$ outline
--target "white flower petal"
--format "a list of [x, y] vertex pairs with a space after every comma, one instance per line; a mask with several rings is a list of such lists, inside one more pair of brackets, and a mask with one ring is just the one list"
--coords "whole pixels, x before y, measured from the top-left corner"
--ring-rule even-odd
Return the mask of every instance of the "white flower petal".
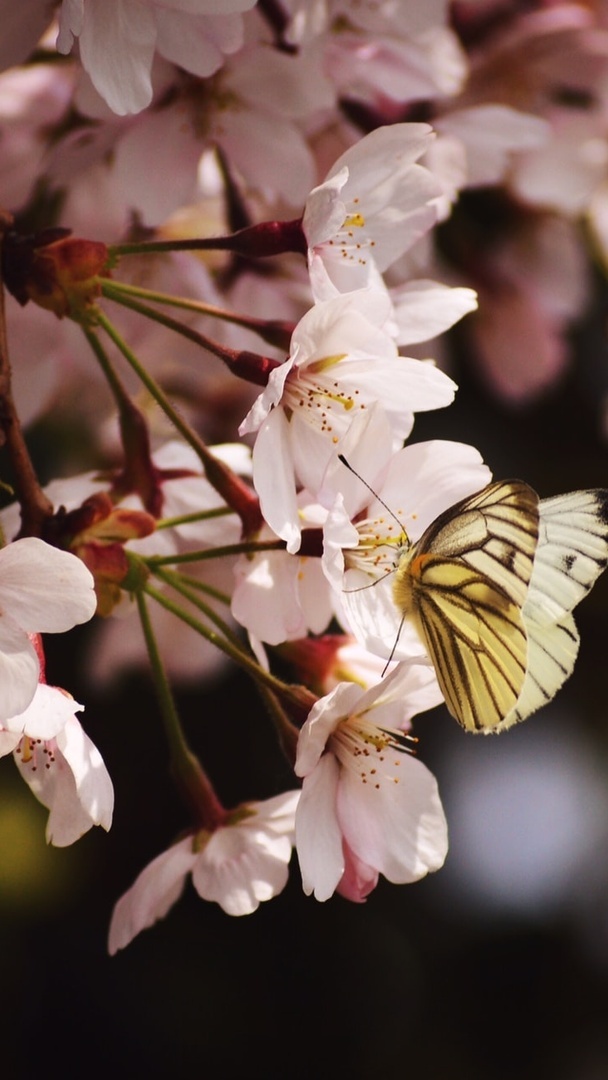
[[110, 828], [113, 804], [113, 791], [112, 784], [99, 753], [83, 731], [77, 719], [71, 716], [55, 741], [45, 742], [24, 737], [15, 756], [19, 770], [35, 795], [50, 810], [46, 833], [48, 842], [61, 847], [66, 846], [74, 842], [94, 825], [98, 824], [106, 829]]
[[156, 15], [158, 39], [157, 49], [161, 55], [198, 77], [208, 77], [218, 70], [224, 62], [224, 54], [235, 52], [242, 45], [243, 29], [242, 21], [238, 15], [233, 15], [193, 17], [191, 13], [183, 13], [175, 10], [163, 12], [159, 5]]
[[24, 736], [15, 754], [15, 760], [21, 774], [35, 796], [49, 811], [46, 832], [47, 842], [59, 847], [69, 846], [90, 829], [93, 823], [79, 799], [73, 774], [62, 754], [51, 744], [31, 742]]
[[8, 730], [21, 733], [33, 739], [49, 740], [54, 738], [65, 726], [69, 718], [84, 708], [69, 695], [62, 692], [59, 688], [43, 683], [38, 683], [33, 699], [25, 711], [6, 720], [3, 724]]
[[318, 245], [330, 239], [341, 228], [346, 216], [346, 206], [341, 197], [341, 191], [349, 176], [348, 166], [341, 169], [330, 179], [312, 190], [307, 199], [302, 221], [302, 226], [310, 249], [314, 249]]
[[14, 751], [18, 745], [21, 739], [21, 735], [17, 732], [11, 732], [0, 728], [0, 758], [5, 756]]
[[317, 766], [305, 779], [296, 815], [296, 845], [301, 872], [304, 892], [308, 895], [314, 892], [316, 900], [325, 901], [332, 896], [344, 872], [345, 862], [342, 847], [342, 836], [337, 817], [336, 801], [340, 774], [340, 766], [333, 755], [327, 754], [322, 757]]
[[341, 720], [355, 708], [363, 695], [360, 687], [351, 683], [341, 683], [327, 695], [316, 702], [300, 732], [295, 767], [296, 776], [306, 777], [317, 767], [329, 738]]
[[109, 13], [107, 0], [87, 0], [85, 21], [79, 39], [81, 61], [97, 90], [113, 111], [119, 115], [139, 112], [151, 102], [152, 88], [150, 74], [157, 34], [153, 11], [148, 6], [128, 0], [113, 0], [111, 13]]
[[252, 406], [239, 428], [240, 436], [256, 431], [268, 416], [270, 412], [280, 401], [284, 391], [285, 382], [297, 359], [297, 352], [294, 347], [293, 355], [282, 364], [270, 372], [267, 385]]
[[14, 541], [0, 550], [0, 611], [9, 613], [12, 619], [25, 630], [31, 632], [62, 632], [89, 620], [95, 612], [96, 605], [93, 578], [86, 566], [73, 554], [59, 550], [37, 538], [22, 538]]
[[252, 913], [263, 902], [269, 900], [283, 889], [287, 881], [295, 827], [295, 813], [300, 795], [299, 790], [292, 790], [267, 800], [247, 804], [242, 808], [245, 816], [220, 828], [211, 836], [198, 856], [193, 872], [193, 883], [202, 898], [217, 902], [229, 915], [238, 916]]
[[165, 915], [181, 895], [187, 874], [192, 868], [197, 857], [193, 850], [193, 838], [190, 835], [155, 858], [140, 874], [132, 886], [120, 899], [115, 906], [110, 924], [108, 948], [111, 955], [128, 945], [140, 931], [151, 926]]
[[91, 820], [92, 824], [99, 825], [107, 831], [111, 827], [114, 799], [113, 785], [100, 753], [83, 729], [78, 720], [71, 716], [57, 738], [57, 744], [73, 774], [80, 803]]
[[374, 773], [365, 784], [355, 771], [344, 771], [338, 794], [338, 815], [345, 838], [355, 854], [365, 863], [376, 868], [390, 881], [397, 884], [415, 881], [442, 865], [448, 852], [447, 827], [435, 779], [428, 769], [413, 756], [395, 749], [387, 749], [382, 756], [373, 759]]
[[8, 723], [9, 719], [24, 712], [34, 697], [39, 677], [39, 662], [35, 650], [23, 630], [15, 625], [8, 616], [0, 617], [0, 685], [2, 689], [2, 698], [0, 710], [0, 723]]
[[477, 308], [477, 295], [474, 290], [467, 288], [450, 287], [433, 281], [421, 279], [409, 282], [391, 291], [395, 314], [399, 330], [397, 340], [400, 345], [407, 345], [427, 341], [446, 331], [465, 315]]
[[488, 104], [455, 111], [436, 122], [437, 129], [461, 140], [466, 149], [468, 166], [467, 182], [469, 186], [496, 184], [503, 180], [511, 164], [511, 160], [514, 153], [537, 148], [547, 143], [551, 134], [551, 128], [547, 121], [533, 115], [521, 112], [504, 105]]
[[[486, 486], [493, 477], [476, 447], [448, 440], [431, 440], [407, 446], [395, 454], [387, 471], [385, 481], [379, 494], [385, 503], [400, 510], [400, 517], [411, 541], [417, 540], [431, 523], [450, 506]], [[384, 513], [383, 504], [369, 500], [368, 513], [372, 516]]]
[[[288, 834], [293, 837], [295, 826], [295, 814], [300, 795], [300, 789], [293, 789], [262, 801], [248, 803], [249, 808], [256, 811], [259, 816], [259, 821], [263, 823], [263, 828], [277, 834]], [[245, 823], [246, 825], [253, 819], [249, 819]]]
[[274, 409], [259, 430], [253, 452], [253, 475], [255, 487], [260, 499], [261, 508], [265, 519], [276, 534], [286, 541], [288, 553], [296, 553], [300, 545], [301, 534], [296, 496], [296, 488], [292, 457], [289, 448], [289, 423], [281, 409]]
[[283, 890], [288, 878], [288, 866], [291, 854], [292, 844], [289, 836], [270, 834], [264, 830], [264, 824], [262, 819], [259, 824], [229, 825], [214, 832], [198, 857], [192, 873], [193, 883], [200, 896], [207, 900], [217, 902], [227, 914], [235, 916], [250, 914], [257, 909], [260, 903], [268, 900]]

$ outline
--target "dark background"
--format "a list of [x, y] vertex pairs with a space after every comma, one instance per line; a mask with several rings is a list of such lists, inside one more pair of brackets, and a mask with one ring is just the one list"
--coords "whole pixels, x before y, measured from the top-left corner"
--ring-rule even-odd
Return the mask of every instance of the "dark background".
[[[170, 844], [188, 820], [166, 775], [166, 755], [155, 703], [144, 675], [105, 691], [88, 687], [82, 661], [92, 644], [88, 628], [48, 643], [48, 680], [65, 685], [86, 704], [85, 727], [102, 752], [116, 787], [115, 823], [109, 835], [95, 829], [70, 850], [46, 848], [43, 837], [45, 817], [9, 760], [0, 762], [0, 967], [3, 1076], [28, 1078], [54, 1072], [63, 1077], [172, 1076], [295, 1078], [317, 1076], [444, 1078], [448, 1080], [604, 1080], [608, 1075], [608, 746], [605, 701], [608, 630], [608, 580], [602, 579], [576, 615], [583, 643], [575, 674], [554, 703], [516, 730], [497, 738], [465, 736], [441, 708], [418, 721], [419, 754], [437, 775], [451, 831], [451, 850], [445, 870], [411, 887], [379, 886], [362, 907], [335, 898], [322, 905], [302, 894], [295, 857], [288, 889], [252, 916], [237, 920], [199, 899], [190, 887], [168, 917], [111, 959], [105, 949], [112, 905], [149, 860]], [[540, 402], [514, 413], [486, 392], [473, 365], [460, 357], [454, 374], [461, 387], [453, 408], [417, 419], [415, 436], [456, 438], [477, 445], [497, 477], [522, 476], [543, 495], [608, 483], [608, 444], [602, 433], [604, 398], [608, 391], [605, 336], [605, 292], [599, 285], [589, 316], [573, 338], [573, 362], [563, 381]], [[225, 802], [269, 796], [293, 784], [250, 682], [238, 675], [182, 697], [183, 720]]]

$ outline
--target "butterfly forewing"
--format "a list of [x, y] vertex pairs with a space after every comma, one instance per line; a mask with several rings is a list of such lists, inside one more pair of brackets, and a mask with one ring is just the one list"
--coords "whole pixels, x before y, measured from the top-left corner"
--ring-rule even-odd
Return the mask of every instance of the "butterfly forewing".
[[439, 517], [401, 560], [395, 580], [394, 599], [405, 617], [413, 620], [434, 665], [448, 708], [463, 726], [471, 730], [494, 729], [515, 707], [523, 686], [527, 663], [527, 643], [522, 611], [530, 581], [538, 536], [538, 499], [534, 491], [519, 480], [489, 485], [478, 493], [458, 503]]
[[460, 560], [505, 589], [514, 602], [522, 606], [526, 597], [539, 533], [538, 495], [522, 481], [505, 481], [491, 484], [476, 494], [457, 503], [436, 519], [415, 546], [418, 550]]
[[469, 731], [497, 726], [516, 704], [524, 681], [527, 659], [527, 640], [520, 607], [514, 604], [502, 589], [475, 572], [455, 561], [436, 560], [431, 557], [418, 575], [411, 575], [412, 602], [417, 614], [415, 620], [434, 664], [440, 685], [450, 711]]

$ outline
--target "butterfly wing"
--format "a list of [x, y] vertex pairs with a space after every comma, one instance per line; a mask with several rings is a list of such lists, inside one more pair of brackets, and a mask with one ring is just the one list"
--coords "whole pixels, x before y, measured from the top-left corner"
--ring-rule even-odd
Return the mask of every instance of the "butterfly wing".
[[474, 731], [495, 729], [515, 707], [524, 684], [527, 664], [527, 636], [522, 611], [528, 590], [538, 538], [538, 498], [533, 490], [518, 480], [489, 485], [478, 493], [458, 503], [439, 517], [402, 559], [394, 583], [394, 599], [405, 617], [412, 620], [430, 655], [449, 710], [466, 729]]
[[515, 706], [523, 686], [527, 663], [527, 638], [521, 610], [503, 591], [477, 572], [462, 566], [455, 560], [435, 560], [431, 555], [432, 563], [427, 562], [417, 580], [412, 574], [412, 599], [416, 614], [415, 621], [432, 661], [449, 710], [466, 729], [474, 731], [496, 727]]
[[528, 667], [522, 691], [515, 707], [500, 724], [499, 730], [503, 730], [526, 718], [552, 698], [572, 672], [578, 651], [579, 637], [571, 612], [592, 587], [608, 561], [608, 490], [596, 489], [576, 492], [541, 501], [539, 539], [528, 596], [523, 610], [529, 641]]
[[603, 488], [574, 492], [541, 501], [539, 508], [539, 541], [525, 610], [541, 624], [552, 624], [574, 608], [589, 591], [608, 562], [608, 491]]
[[572, 673], [578, 652], [580, 640], [573, 616], [569, 613], [552, 625], [540, 625], [533, 620], [526, 619], [526, 631], [528, 639], [528, 657], [526, 674], [521, 692], [515, 706], [493, 730], [497, 732], [506, 730], [527, 717], [549, 702]]

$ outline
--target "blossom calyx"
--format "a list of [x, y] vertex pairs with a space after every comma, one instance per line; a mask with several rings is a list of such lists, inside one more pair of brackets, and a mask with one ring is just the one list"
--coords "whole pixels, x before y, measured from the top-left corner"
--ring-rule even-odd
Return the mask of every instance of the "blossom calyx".
[[101, 277], [109, 275], [109, 254], [106, 244], [96, 241], [71, 237], [69, 230], [57, 228], [45, 230], [33, 236], [22, 237], [12, 232], [5, 236], [3, 259], [6, 285], [23, 307], [30, 300], [61, 318], [68, 316], [78, 321], [89, 322], [91, 310], [101, 293]]
[[101, 615], [109, 615], [120, 599], [122, 590], [131, 591], [141, 582], [141, 571], [136, 572], [123, 545], [129, 540], [139, 539], [154, 532], [156, 525], [155, 519], [147, 512], [134, 509], [115, 507], [107, 492], [97, 492], [84, 501], [82, 506], [71, 512], [57, 515], [54, 519], [55, 540], [61, 537], [62, 544], [78, 555], [93, 574], [98, 603], [96, 612]]

